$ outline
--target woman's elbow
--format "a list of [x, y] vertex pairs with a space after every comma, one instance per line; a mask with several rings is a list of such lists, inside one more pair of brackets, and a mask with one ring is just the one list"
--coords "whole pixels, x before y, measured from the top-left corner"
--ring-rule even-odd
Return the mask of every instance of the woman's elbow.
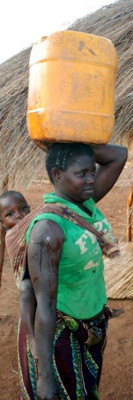
[[125, 164], [127, 160], [128, 156], [128, 149], [127, 148], [123, 146], [122, 149], [122, 155], [121, 155], [123, 163]]
[[116, 162], [118, 165], [119, 166], [122, 168], [123, 168], [127, 160], [128, 156], [128, 149], [124, 146], [118, 146], [117, 148], [117, 152], [115, 156]]

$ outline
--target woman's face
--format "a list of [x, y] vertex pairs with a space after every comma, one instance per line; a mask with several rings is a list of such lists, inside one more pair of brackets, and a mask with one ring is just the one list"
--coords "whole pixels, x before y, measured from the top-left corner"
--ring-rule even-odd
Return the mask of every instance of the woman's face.
[[93, 193], [94, 185], [95, 174], [96, 168], [94, 158], [91, 157], [87, 155], [80, 155], [82, 156], [77, 156], [77, 158], [73, 161], [71, 166], [68, 166], [67, 170], [63, 171], [56, 169], [55, 174], [56, 177], [55, 182], [55, 191], [57, 195], [62, 197], [68, 200], [69, 201], [75, 202], [79, 202], [79, 203], [83, 202], [91, 197]]

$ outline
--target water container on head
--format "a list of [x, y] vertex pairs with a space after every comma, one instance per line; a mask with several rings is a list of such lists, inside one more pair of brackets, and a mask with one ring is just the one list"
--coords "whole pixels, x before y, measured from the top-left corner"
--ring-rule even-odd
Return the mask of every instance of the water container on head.
[[114, 124], [114, 98], [117, 63], [117, 57], [115, 48], [111, 41], [105, 38], [80, 32], [72, 31], [62, 31], [51, 34], [51, 36], [42, 38], [38, 43], [34, 45], [31, 52], [30, 63], [29, 84], [27, 114], [27, 123], [29, 134], [32, 139], [47, 142], [51, 142], [55, 141], [64, 142], [74, 141], [88, 143], [107, 143], [112, 135]]

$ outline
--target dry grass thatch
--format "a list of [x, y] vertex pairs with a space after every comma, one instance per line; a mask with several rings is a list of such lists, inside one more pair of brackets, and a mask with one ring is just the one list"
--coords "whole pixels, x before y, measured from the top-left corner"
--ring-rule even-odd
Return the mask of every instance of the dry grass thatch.
[[130, 135], [131, 138], [133, 138], [133, 1], [131, 0], [123, 1], [125, 0], [121, 0], [109, 6], [104, 7], [94, 13], [76, 21], [69, 29], [74, 30], [80, 31], [106, 37], [111, 40], [114, 44], [117, 50], [118, 58], [118, 69], [116, 89], [116, 98], [115, 111], [116, 121], [114, 135], [115, 140], [121, 138], [126, 135]]
[[105, 279], [106, 283], [107, 295], [108, 298], [117, 299], [125, 299], [127, 298], [132, 299], [133, 297], [133, 243], [121, 243], [120, 246], [120, 255], [117, 257], [113, 259], [106, 258], [104, 261], [105, 267]]
[[1, 168], [3, 179], [10, 173], [14, 176], [16, 173], [19, 181], [23, 177], [27, 183], [33, 177], [35, 172], [38, 169], [40, 156], [42, 160], [42, 151], [29, 139], [26, 126], [26, 107], [28, 87], [28, 70], [29, 58], [31, 49], [27, 49], [7, 61], [0, 66], [0, 84], [1, 88], [0, 97], [0, 138], [1, 160]]
[[[30, 141], [27, 133], [26, 122], [26, 108], [28, 81], [28, 65], [30, 49], [26, 49], [1, 65], [0, 66], [0, 138], [1, 160], [1, 170], [3, 179], [9, 174], [16, 174], [17, 181], [22, 179], [27, 183], [31, 180], [44, 163], [44, 153]], [[83, 31], [107, 37], [111, 39], [117, 48], [119, 64], [116, 94], [116, 117], [115, 138], [121, 138], [128, 134], [133, 135], [133, 65], [132, 61], [133, 47], [133, 1], [129, 0], [125, 1], [121, 0], [112, 5], [105, 7], [100, 10], [77, 21], [70, 29]]]

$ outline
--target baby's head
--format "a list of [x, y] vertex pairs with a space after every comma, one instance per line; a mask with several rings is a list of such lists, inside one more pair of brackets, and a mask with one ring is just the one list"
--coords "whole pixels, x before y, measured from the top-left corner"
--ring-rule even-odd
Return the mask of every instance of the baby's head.
[[18, 192], [14, 191], [5, 191], [0, 197], [0, 220], [7, 229], [11, 229], [14, 226], [30, 212], [30, 208], [27, 202], [22, 194]]

